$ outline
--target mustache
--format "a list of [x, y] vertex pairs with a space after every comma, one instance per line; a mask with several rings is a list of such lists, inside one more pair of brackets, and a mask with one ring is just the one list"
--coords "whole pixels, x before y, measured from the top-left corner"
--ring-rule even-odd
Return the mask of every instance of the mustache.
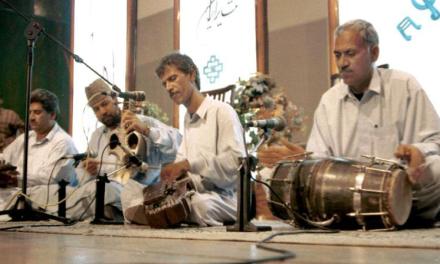
[[349, 72], [351, 72], [351, 70], [348, 66], [344, 66], [340, 68], [340, 73]]

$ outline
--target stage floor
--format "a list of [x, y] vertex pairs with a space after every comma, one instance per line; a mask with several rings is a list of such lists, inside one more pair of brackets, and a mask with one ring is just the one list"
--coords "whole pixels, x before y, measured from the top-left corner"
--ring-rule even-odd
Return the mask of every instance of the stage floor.
[[[192, 227], [176, 229], [159, 230], [130, 225], [120, 226], [92, 225], [84, 222], [69, 226], [60, 226], [59, 222], [0, 222], [0, 250], [2, 263], [249, 263], [264, 262], [274, 258], [268, 263], [278, 263], [280, 258], [294, 256], [283, 263], [436, 263], [440, 263], [440, 228], [399, 230], [400, 231], [382, 232], [344, 231], [330, 234], [308, 233], [277, 221], [255, 222], [259, 225], [273, 226], [273, 231], [265, 232], [227, 232], [225, 227], [197, 228]], [[283, 234], [273, 238], [270, 243], [262, 244], [285, 252], [268, 251], [257, 247], [258, 242], [275, 234]]]

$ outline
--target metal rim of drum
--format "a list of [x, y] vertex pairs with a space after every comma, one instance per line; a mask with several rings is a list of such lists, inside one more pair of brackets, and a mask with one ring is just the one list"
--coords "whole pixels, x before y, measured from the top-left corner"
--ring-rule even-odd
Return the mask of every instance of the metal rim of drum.
[[390, 213], [389, 216], [392, 223], [400, 226], [406, 223], [409, 217], [412, 205], [412, 190], [411, 185], [409, 182], [407, 173], [401, 169], [397, 169], [392, 172], [392, 177], [390, 189], [394, 191], [393, 193], [389, 193], [387, 208]]

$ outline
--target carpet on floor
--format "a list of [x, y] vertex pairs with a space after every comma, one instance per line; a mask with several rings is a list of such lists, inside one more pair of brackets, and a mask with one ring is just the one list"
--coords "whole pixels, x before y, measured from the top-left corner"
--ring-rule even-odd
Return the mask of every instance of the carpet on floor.
[[440, 249], [440, 227], [431, 228], [405, 229], [393, 231], [341, 231], [337, 233], [316, 233], [316, 230], [306, 230], [295, 228], [280, 221], [252, 221], [258, 226], [268, 226], [272, 227], [272, 231], [259, 232], [235, 232], [227, 231], [226, 227], [222, 226], [218, 227], [183, 227], [175, 229], [152, 229], [146, 226], [132, 225], [95, 225], [88, 222], [82, 222], [66, 226], [61, 226], [59, 222], [53, 221], [44, 221], [34, 222], [30, 221], [22, 222], [0, 222], [0, 229], [9, 231], [43, 233], [52, 234], [64, 234], [98, 236], [106, 236], [148, 238], [179, 239], [230, 241], [257, 242], [267, 238], [272, 235], [277, 235], [270, 241], [280, 243], [303, 244], [356, 246], [414, 248]]

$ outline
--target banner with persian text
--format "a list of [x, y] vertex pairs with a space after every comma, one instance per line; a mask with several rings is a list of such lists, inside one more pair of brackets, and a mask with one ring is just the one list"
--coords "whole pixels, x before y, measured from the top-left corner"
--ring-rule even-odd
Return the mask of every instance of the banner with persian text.
[[256, 49], [256, 35], [255, 0], [180, 0], [180, 51], [185, 54], [189, 55], [195, 62], [199, 68], [201, 80], [201, 90], [209, 90], [223, 87], [235, 83], [241, 78], [248, 79], [251, 74], [255, 73], [257, 68]]

